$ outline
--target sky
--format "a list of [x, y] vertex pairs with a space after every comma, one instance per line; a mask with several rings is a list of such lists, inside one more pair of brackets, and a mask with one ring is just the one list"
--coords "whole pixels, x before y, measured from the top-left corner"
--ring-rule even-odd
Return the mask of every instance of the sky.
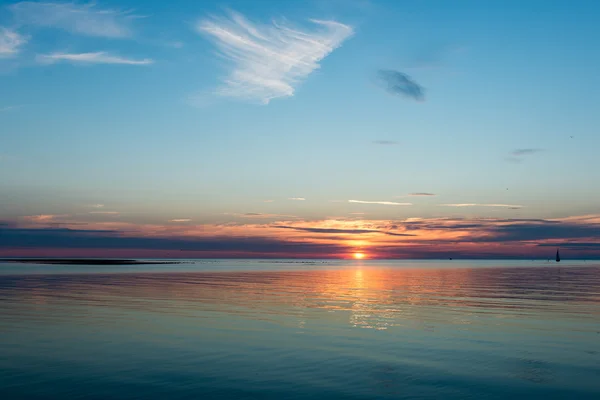
[[135, 0], [84, 2], [17, 2], [0, 0], [0, 256], [350, 258], [360, 253], [369, 258], [548, 258], [559, 248], [565, 258], [600, 258], [600, 134], [600, 74], [600, 5], [597, 1], [491, 0], [302, 0], [177, 1]]

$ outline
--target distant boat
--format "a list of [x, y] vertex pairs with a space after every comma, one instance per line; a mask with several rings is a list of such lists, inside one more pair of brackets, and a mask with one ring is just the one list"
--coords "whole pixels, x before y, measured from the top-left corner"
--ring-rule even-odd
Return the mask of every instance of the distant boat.
[[560, 262], [560, 258], [559, 251], [557, 248], [556, 257], [556, 262]]

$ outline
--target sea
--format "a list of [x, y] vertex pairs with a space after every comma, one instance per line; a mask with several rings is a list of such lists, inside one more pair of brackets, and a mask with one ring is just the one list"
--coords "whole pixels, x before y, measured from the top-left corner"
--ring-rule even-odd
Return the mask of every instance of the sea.
[[6, 262], [0, 264], [0, 399], [512, 399], [600, 399], [600, 262], [509, 261], [229, 260], [181, 260], [181, 264], [125, 265], [49, 265]]

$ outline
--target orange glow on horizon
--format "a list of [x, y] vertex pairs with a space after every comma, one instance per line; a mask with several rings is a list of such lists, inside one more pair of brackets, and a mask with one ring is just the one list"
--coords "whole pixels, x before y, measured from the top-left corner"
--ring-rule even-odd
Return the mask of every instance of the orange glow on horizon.
[[354, 259], [360, 259], [358, 260], [362, 259], [366, 258], [366, 257], [365, 253], [360, 252], [356, 252], [352, 254]]

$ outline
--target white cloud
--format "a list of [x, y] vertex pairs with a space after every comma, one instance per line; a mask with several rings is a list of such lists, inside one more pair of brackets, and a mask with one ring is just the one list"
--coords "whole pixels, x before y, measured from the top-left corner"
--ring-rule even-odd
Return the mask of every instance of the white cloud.
[[89, 214], [94, 214], [111, 215], [119, 215], [120, 213], [121, 212], [111, 211], [90, 211]]
[[454, 207], [491, 207], [512, 208], [519, 208], [524, 207], [520, 205], [500, 204], [488, 204], [466, 203], [459, 203], [457, 204], [441, 204], [441, 206]]
[[123, 38], [132, 36], [131, 21], [135, 16], [120, 11], [107, 9], [101, 9], [92, 4], [59, 3], [41, 2], [30, 2], [26, 1], [13, 4], [10, 8], [18, 22], [23, 24], [62, 29], [74, 33], [91, 36], [117, 38]]
[[193, 220], [189, 219], [173, 219], [169, 220], [169, 222], [176, 223], [186, 222], [190, 222]]
[[295, 197], [293, 198], [288, 198], [288, 200], [299, 201], [304, 201], [307, 199], [300, 197]]
[[387, 205], [396, 206], [410, 206], [413, 204], [411, 203], [402, 203], [386, 201], [372, 201], [352, 200], [348, 200], [349, 203], [371, 204]]
[[5, 58], [12, 57], [18, 54], [20, 50], [20, 47], [27, 43], [28, 39], [24, 36], [20, 34], [13, 30], [4, 27], [0, 27], [0, 58]]
[[334, 21], [310, 20], [315, 28], [302, 30], [288, 26], [285, 22], [279, 23], [274, 21], [269, 25], [261, 25], [250, 22], [240, 14], [232, 12], [228, 18], [215, 18], [201, 20], [196, 27], [199, 32], [208, 36], [214, 41], [223, 57], [231, 63], [231, 72], [217, 91], [219, 95], [268, 104], [271, 99], [292, 96], [298, 84], [315, 70], [319, 68], [319, 62], [327, 56], [353, 34], [352, 27]]
[[20, 108], [22, 106], [6, 106], [4, 107], [0, 107], [0, 112], [6, 112], [15, 110]]
[[148, 65], [154, 62], [152, 59], [143, 59], [139, 60], [122, 57], [104, 52], [90, 52], [86, 53], [55, 53], [44, 55], [38, 55], [37, 58], [38, 62], [50, 64], [62, 61], [65, 61], [73, 63], [88, 64], [112, 64], [135, 65]]
[[104, 206], [104, 204], [92, 204], [90, 205], [89, 206], [89, 207], [94, 208], [103, 208]]
[[46, 223], [53, 222], [57, 219], [68, 217], [68, 215], [62, 214], [40, 214], [42, 215], [38, 215], [24, 216], [21, 218], [29, 222], [38, 223]]

